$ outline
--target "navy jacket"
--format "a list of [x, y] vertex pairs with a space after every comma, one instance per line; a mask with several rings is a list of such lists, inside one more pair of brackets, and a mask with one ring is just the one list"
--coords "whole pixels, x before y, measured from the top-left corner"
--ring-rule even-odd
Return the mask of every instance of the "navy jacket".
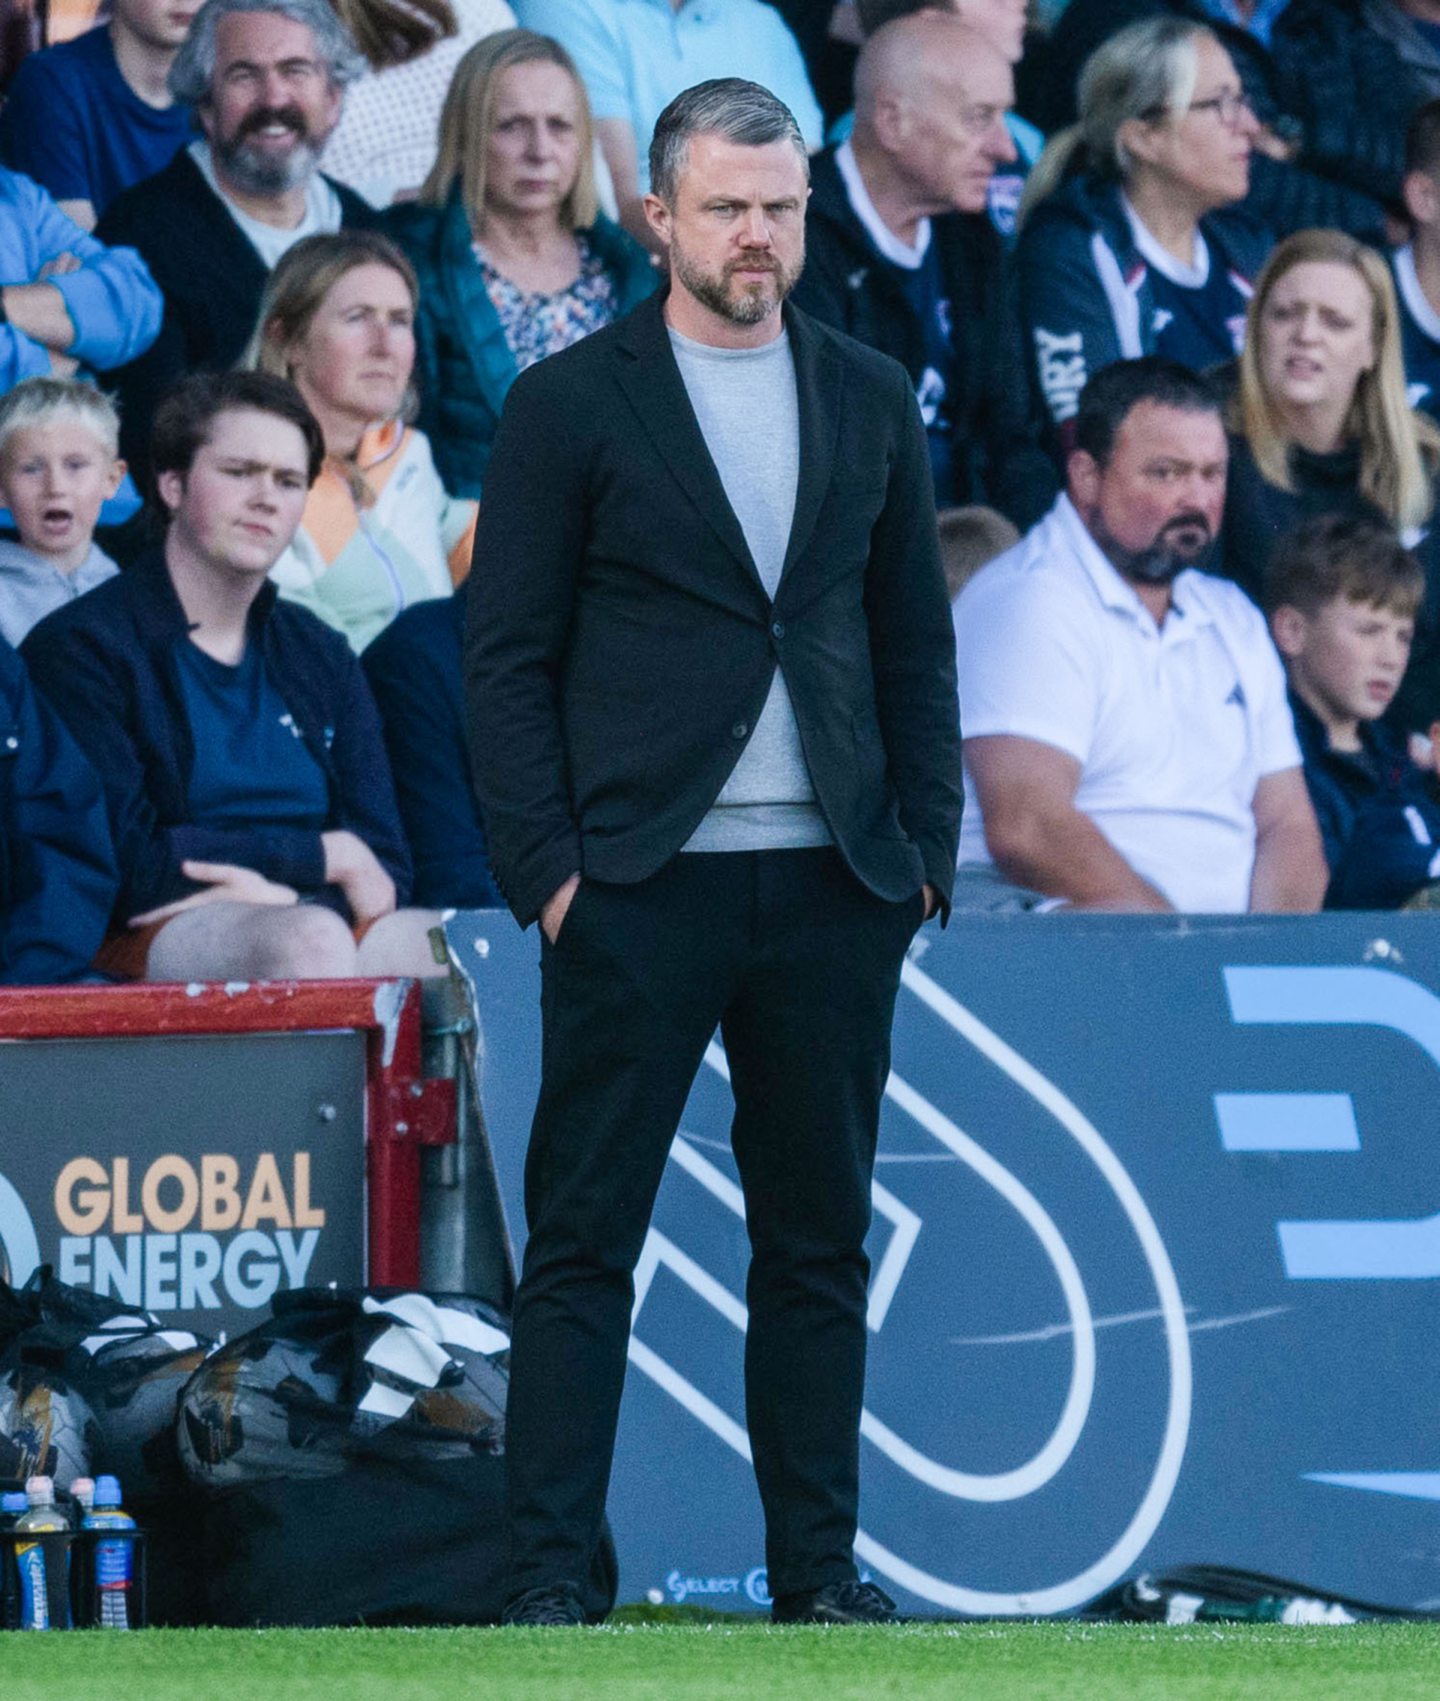
[[[1039, 415], [1026, 380], [1026, 357], [1013, 297], [1004, 282], [1004, 244], [987, 215], [953, 213], [932, 219], [932, 233], [950, 306], [955, 392], [950, 399], [955, 434], [956, 483], [968, 486], [936, 494], [941, 505], [982, 501], [997, 507], [1024, 530], [1046, 513], [1060, 487], [1055, 466], [1042, 444]], [[851, 205], [831, 148], [812, 159], [812, 194], [806, 217], [806, 264], [793, 298], [802, 310], [901, 362], [915, 384], [925, 368], [925, 332], [906, 295], [897, 268], [880, 254]]]
[[[420, 284], [416, 371], [422, 401], [418, 426], [429, 438], [443, 485], [453, 495], [478, 500], [504, 400], [519, 371], [472, 250], [473, 239], [468, 216], [457, 192], [444, 209], [404, 202], [386, 210], [386, 229], [412, 260]], [[627, 312], [655, 290], [660, 276], [643, 247], [618, 226], [602, 216], [584, 234], [616, 282], [619, 315]]]
[[488, 908], [505, 904], [492, 873], [466, 744], [462, 676], [462, 648], [468, 579], [451, 597], [420, 602], [402, 612], [363, 652], [362, 663], [380, 713], [401, 815], [414, 866], [413, 902], [424, 907]]
[[85, 972], [103, 940], [118, 882], [100, 782], [51, 708], [34, 691], [16, 650], [0, 638], [0, 984], [46, 984], [71, 980]]
[[1290, 700], [1303, 757], [1304, 774], [1321, 831], [1331, 878], [1325, 899], [1326, 909], [1393, 909], [1403, 905], [1417, 890], [1440, 877], [1440, 798], [1433, 775], [1427, 775], [1410, 761], [1403, 736], [1382, 722], [1361, 724], [1362, 753], [1335, 752], [1320, 719], [1292, 690]]
[[[319, 833], [290, 825], [211, 827], [190, 820], [187, 789], [195, 752], [173, 650], [189, 629], [161, 555], [156, 553], [43, 620], [26, 639], [21, 651], [37, 686], [57, 708], [103, 781], [122, 879], [115, 915], [118, 923], [194, 891], [179, 867], [187, 858], [243, 865], [348, 914], [338, 889], [324, 885], [324, 856]], [[251, 608], [250, 633], [309, 750], [325, 775], [330, 795], [329, 829], [349, 829], [367, 844], [394, 880], [399, 904], [409, 900], [410, 869], [375, 706], [357, 660], [344, 639], [303, 608], [280, 600], [268, 581]]]
[[[1034, 379], [1057, 426], [1073, 417], [1087, 377], [1114, 361], [1155, 353], [1154, 304], [1148, 281], [1148, 266], [1136, 248], [1116, 180], [1078, 173], [1067, 177], [1028, 217], [1015, 252], [1021, 307]], [[1227, 208], [1205, 216], [1200, 227], [1212, 260], [1252, 285], [1271, 246], [1269, 234], [1242, 213]]]

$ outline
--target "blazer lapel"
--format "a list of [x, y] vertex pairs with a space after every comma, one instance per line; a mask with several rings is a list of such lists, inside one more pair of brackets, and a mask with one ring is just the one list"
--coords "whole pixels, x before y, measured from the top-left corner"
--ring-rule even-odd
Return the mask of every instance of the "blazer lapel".
[[780, 583], [811, 539], [832, 475], [839, 424], [843, 366], [830, 343], [816, 334], [814, 327], [804, 315], [788, 307], [784, 310], [796, 375], [799, 425], [799, 468], [794, 513]]
[[625, 337], [617, 344], [618, 378], [656, 452], [719, 539], [769, 601], [762, 582], [701, 431], [672, 350], [662, 313], [663, 297], [658, 291], [628, 318]]

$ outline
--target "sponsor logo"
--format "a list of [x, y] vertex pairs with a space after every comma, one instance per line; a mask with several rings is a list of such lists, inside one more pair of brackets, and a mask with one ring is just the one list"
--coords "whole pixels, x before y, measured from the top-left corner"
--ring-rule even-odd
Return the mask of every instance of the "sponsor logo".
[[667, 1597], [677, 1605], [693, 1599], [715, 1599], [725, 1597], [743, 1597], [758, 1606], [768, 1608], [771, 1604], [766, 1567], [757, 1565], [742, 1575], [699, 1575], [671, 1569], [665, 1580], [664, 1589], [649, 1591], [653, 1604], [659, 1604]]
[[123, 1304], [157, 1312], [264, 1307], [279, 1287], [302, 1287], [326, 1222], [326, 1212], [312, 1201], [310, 1152], [291, 1153], [285, 1172], [274, 1154], [263, 1152], [247, 1162], [227, 1153], [205, 1153], [192, 1159], [173, 1152], [156, 1158], [138, 1175], [127, 1157], [76, 1157], [63, 1166], [53, 1188], [53, 1207], [59, 1227], [58, 1274], [63, 1281], [116, 1297]]
[[673, 1569], [667, 1576], [665, 1586], [672, 1601], [679, 1605], [693, 1598], [704, 1597], [708, 1598], [739, 1595], [743, 1581], [737, 1576], [713, 1576], [707, 1577], [687, 1575]]

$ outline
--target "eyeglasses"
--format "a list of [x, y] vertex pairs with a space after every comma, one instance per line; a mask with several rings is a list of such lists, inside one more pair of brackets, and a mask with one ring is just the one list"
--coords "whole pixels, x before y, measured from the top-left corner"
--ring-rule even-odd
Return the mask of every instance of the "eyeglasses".
[[1187, 110], [1191, 112], [1214, 111], [1225, 128], [1232, 129], [1238, 125], [1243, 115], [1254, 115], [1253, 105], [1248, 95], [1242, 91], [1225, 93], [1205, 100], [1192, 102]]
[[1172, 109], [1162, 106], [1148, 108], [1142, 116], [1146, 121], [1155, 122], [1169, 116], [1183, 117], [1191, 113], [1214, 111], [1223, 127], [1230, 129], [1237, 128], [1243, 115], [1254, 116], [1254, 106], [1248, 94], [1244, 92], [1228, 91], [1220, 95], [1191, 103], [1182, 113], [1172, 115]]

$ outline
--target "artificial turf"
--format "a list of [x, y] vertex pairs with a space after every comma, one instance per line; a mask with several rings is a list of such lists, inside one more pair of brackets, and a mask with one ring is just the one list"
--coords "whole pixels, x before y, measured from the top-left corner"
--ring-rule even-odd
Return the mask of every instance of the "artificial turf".
[[938, 1625], [828, 1630], [735, 1623], [631, 1623], [575, 1631], [401, 1630], [98, 1632], [0, 1636], [0, 1696], [5, 1701], [211, 1701], [449, 1701], [449, 1697], [533, 1701], [699, 1701], [811, 1696], [820, 1701], [875, 1701], [882, 1697], [956, 1697], [967, 1701], [1126, 1701], [1130, 1698], [1179, 1697], [1187, 1701], [1360, 1701], [1433, 1701], [1440, 1683], [1440, 1626], [1395, 1624], [1313, 1628], [1244, 1625], [1161, 1627], [1067, 1623]]

